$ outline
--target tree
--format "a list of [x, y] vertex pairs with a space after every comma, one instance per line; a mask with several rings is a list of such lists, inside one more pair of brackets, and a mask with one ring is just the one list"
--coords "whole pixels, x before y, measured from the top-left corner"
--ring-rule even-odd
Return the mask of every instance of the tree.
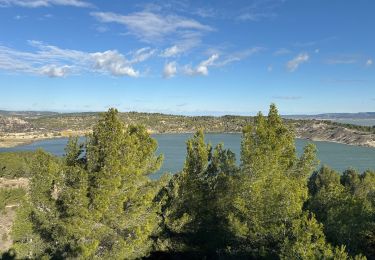
[[[162, 155], [156, 156], [157, 142], [152, 139], [143, 126], [126, 126], [119, 119], [117, 110], [110, 109], [99, 121], [87, 138], [86, 147], [86, 155], [82, 155], [82, 146], [78, 144], [78, 138], [71, 139], [68, 143], [65, 157], [60, 161], [50, 155], [40, 151], [34, 161], [32, 178], [30, 188], [30, 219], [32, 230], [42, 242], [43, 246], [38, 252], [34, 250], [31, 255], [35, 258], [45, 257], [60, 258], [103, 258], [134, 259], [148, 255], [152, 247], [153, 241], [152, 237], [158, 228], [160, 205], [153, 201], [160, 188], [159, 182], [152, 181], [146, 176], [161, 167]], [[19, 247], [31, 240], [19, 240]], [[27, 228], [31, 226], [25, 224]]]
[[234, 196], [232, 200], [232, 208], [228, 217], [232, 231], [238, 239], [234, 246], [240, 251], [259, 257], [273, 256], [277, 255], [288, 231], [288, 227], [301, 216], [303, 205], [307, 198], [307, 178], [317, 164], [315, 157], [315, 148], [312, 144], [306, 147], [302, 156], [297, 159], [293, 131], [286, 125], [278, 114], [276, 107], [272, 104], [267, 118], [259, 113], [253, 126], [246, 126], [243, 131], [241, 154], [241, 169], [239, 177], [234, 182]]
[[187, 154], [183, 171], [172, 178], [164, 193], [166, 200], [166, 206], [163, 211], [164, 213], [165, 225], [164, 236], [168, 241], [163, 243], [169, 245], [169, 250], [172, 254], [177, 253], [188, 252], [200, 255], [200, 257], [217, 255], [224, 251], [228, 238], [225, 214], [228, 207], [227, 192], [229, 177], [237, 172], [237, 168], [234, 155], [230, 150], [225, 150], [221, 144], [217, 145], [213, 151], [210, 144], [205, 144], [203, 130], [198, 130], [192, 138], [187, 141]]
[[375, 224], [374, 219], [375, 214], [375, 209], [371, 196], [375, 188], [375, 178], [373, 178], [371, 172], [367, 172], [362, 175], [352, 169], [346, 170], [342, 175], [325, 166], [311, 176], [309, 183], [310, 193], [310, 198], [307, 204], [307, 208], [315, 214], [317, 219], [324, 225], [324, 232], [329, 242], [336, 246], [345, 245], [348, 251], [352, 255], [360, 253], [364, 254], [369, 258], [374, 257], [374, 228]]
[[293, 221], [291, 227], [290, 234], [286, 237], [282, 247], [280, 255], [281, 259], [302, 259], [306, 260], [311, 259], [323, 259], [332, 258], [333, 252], [331, 247], [327, 242], [326, 244], [325, 236], [323, 232], [323, 226], [315, 219], [314, 215], [310, 215], [305, 212], [301, 217]]

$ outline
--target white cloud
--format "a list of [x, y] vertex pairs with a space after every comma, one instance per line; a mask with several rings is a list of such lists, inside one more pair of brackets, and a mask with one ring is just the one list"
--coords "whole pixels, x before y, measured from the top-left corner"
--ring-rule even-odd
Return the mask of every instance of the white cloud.
[[243, 60], [244, 59], [261, 51], [265, 49], [262, 47], [254, 47], [248, 49], [232, 53], [225, 56], [223, 58], [220, 62], [215, 63], [216, 66], [224, 66], [231, 63]]
[[166, 64], [165, 63], [163, 74], [164, 78], [170, 78], [174, 76], [177, 72], [177, 66], [176, 62], [170, 62]]
[[373, 60], [372, 59], [368, 59], [366, 62], [366, 66], [371, 66], [373, 64]]
[[118, 23], [126, 26], [129, 32], [141, 40], [147, 42], [163, 41], [166, 36], [181, 36], [186, 33], [195, 32], [211, 31], [213, 30], [210, 26], [204, 25], [195, 20], [175, 15], [162, 15], [146, 11], [127, 14], [129, 15], [122, 15], [110, 12], [94, 12], [90, 14], [103, 23]]
[[293, 59], [288, 62], [286, 66], [288, 70], [288, 71], [292, 72], [296, 70], [301, 64], [307, 62], [309, 59], [309, 55], [306, 53], [302, 53], [298, 55]]
[[201, 75], [205, 76], [209, 74], [209, 67], [220, 67], [225, 66], [231, 63], [240, 61], [265, 49], [261, 47], [255, 47], [228, 54], [219, 55], [220, 52], [215, 52], [213, 49], [209, 58], [199, 63], [195, 68], [190, 65], [185, 65], [183, 69], [184, 73], [191, 76], [197, 75]]
[[267, 68], [268, 73], [269, 72], [272, 72], [273, 69], [272, 65], [269, 65]]
[[81, 7], [92, 7], [94, 6], [90, 3], [84, 1], [78, 0], [0, 0], [0, 7], [5, 7], [16, 6], [32, 8], [43, 7], [48, 7], [56, 5], [66, 6]]
[[160, 56], [165, 57], [174, 57], [178, 55], [178, 54], [182, 52], [182, 50], [179, 46], [175, 45], [174, 45], [170, 47], [165, 49], [161, 54]]
[[45, 65], [39, 69], [39, 73], [42, 75], [45, 75], [49, 77], [63, 77], [67, 75], [70, 71], [71, 70], [71, 66], [66, 66], [68, 65], [57, 67], [59, 66], [53, 65]]
[[63, 77], [72, 73], [74, 67], [74, 72], [80, 73], [85, 72], [98, 72], [115, 76], [124, 76], [135, 77], [139, 76], [139, 72], [134, 69], [133, 65], [142, 62], [150, 56], [150, 50], [145, 48], [135, 51], [131, 60], [127, 59], [124, 55], [115, 50], [109, 50], [102, 52], [89, 53], [75, 50], [65, 49], [35, 41], [29, 41], [30, 45], [36, 48], [36, 52], [24, 52], [5, 47], [0, 45], [0, 70], [4, 70], [16, 73], [24, 73], [49, 76], [50, 77]]
[[124, 56], [115, 50], [108, 50], [110, 51], [100, 52], [90, 54], [94, 61], [94, 68], [99, 71], [106, 73], [107, 72], [115, 76], [124, 76], [137, 77], [140, 73], [136, 71], [129, 65], [129, 63]]
[[131, 59], [130, 63], [139, 63], [144, 61], [152, 57], [156, 52], [156, 50], [149, 47], [145, 47], [140, 49], [139, 49], [134, 52], [133, 54], [132, 61]]
[[208, 59], [201, 62], [196, 68], [192, 68], [191, 66], [185, 66], [185, 73], [192, 76], [195, 75], [203, 75], [205, 76], [209, 74], [208, 69], [209, 67], [214, 65], [214, 63], [219, 57], [219, 55], [217, 54], [212, 54]]

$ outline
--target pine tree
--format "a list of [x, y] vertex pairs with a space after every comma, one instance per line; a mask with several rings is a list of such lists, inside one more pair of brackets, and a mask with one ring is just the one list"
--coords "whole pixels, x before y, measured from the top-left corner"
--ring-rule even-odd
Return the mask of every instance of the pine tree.
[[156, 195], [160, 188], [160, 184], [156, 181], [151, 181], [148, 175], [160, 167], [162, 160], [162, 155], [156, 156], [157, 142], [150, 137], [145, 128], [141, 126], [127, 126], [119, 119], [117, 110], [111, 109], [102, 117], [94, 128], [93, 133], [88, 136], [86, 146], [86, 156], [82, 155], [82, 147], [78, 142], [78, 138], [72, 138], [68, 143], [65, 157], [61, 160], [43, 152], [39, 151], [34, 162], [30, 191], [30, 204], [28, 208], [29, 222], [21, 223], [26, 229], [32, 229], [35, 238], [39, 238], [38, 251], [31, 247], [22, 247], [31, 240], [21, 239], [16, 243], [16, 248], [23, 248], [23, 254], [37, 258], [46, 257], [56, 258], [109, 259], [134, 259], [148, 255], [153, 245], [153, 236], [158, 230], [160, 205], [154, 201]]
[[165, 218], [165, 231], [164, 236], [171, 252], [194, 252], [202, 257], [215, 255], [220, 252], [224, 251], [226, 243], [229, 239], [226, 226], [226, 212], [229, 194], [226, 193], [228, 186], [230, 176], [234, 175], [237, 170], [234, 154], [230, 150], [225, 150], [221, 144], [217, 145], [213, 151], [210, 145], [205, 143], [203, 130], [198, 130], [192, 138], [187, 141], [187, 154], [183, 171], [176, 175], [172, 179], [165, 193], [167, 200], [167, 205], [163, 210]]
[[251, 254], [255, 257], [262, 257], [276, 255], [287, 233], [288, 228], [294, 220], [301, 216], [303, 205], [307, 198], [307, 178], [317, 163], [315, 157], [315, 147], [311, 145], [307, 146], [302, 156], [297, 158], [293, 131], [286, 125], [278, 114], [276, 107], [272, 103], [267, 119], [260, 112], [256, 118], [254, 125], [245, 127], [243, 131], [241, 154], [241, 169], [239, 177], [235, 179], [232, 190], [234, 194], [232, 208], [228, 216], [233, 234], [238, 238], [236, 243], [238, 250]]

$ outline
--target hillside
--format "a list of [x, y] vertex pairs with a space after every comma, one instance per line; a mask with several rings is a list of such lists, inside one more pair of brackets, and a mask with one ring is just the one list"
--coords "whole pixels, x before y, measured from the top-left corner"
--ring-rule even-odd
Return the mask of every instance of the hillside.
[[360, 112], [358, 113], [325, 113], [313, 115], [287, 115], [283, 116], [284, 118], [297, 119], [375, 119], [375, 112]]
[[[73, 135], [84, 135], [90, 131], [99, 118], [99, 113], [94, 112], [78, 113], [30, 112], [9, 112], [0, 111], [0, 147], [10, 147], [48, 138], [65, 137]], [[215, 133], [228, 133], [241, 132], [243, 126], [253, 123], [253, 117], [228, 115], [219, 117], [209, 116], [191, 116], [171, 115], [156, 113], [120, 112], [120, 118], [128, 124], [144, 124], [151, 133], [191, 133], [200, 128], [204, 128], [206, 132]], [[296, 130], [297, 137], [304, 139], [337, 142], [346, 144], [375, 147], [375, 131], [374, 127], [366, 127], [320, 120], [299, 120], [285, 119], [287, 123], [293, 125]]]

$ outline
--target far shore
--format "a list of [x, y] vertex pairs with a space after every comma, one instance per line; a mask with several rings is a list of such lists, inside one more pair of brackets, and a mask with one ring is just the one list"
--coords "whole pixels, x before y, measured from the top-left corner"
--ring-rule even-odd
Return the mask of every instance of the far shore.
[[[89, 131], [74, 131], [70, 130], [68, 131], [64, 131], [58, 134], [54, 133], [20, 133], [8, 134], [5, 136], [0, 137], [0, 148], [9, 148], [31, 144], [38, 141], [45, 140], [64, 138], [75, 136], [82, 137], [91, 132]], [[317, 138], [305, 137], [300, 135], [296, 135], [296, 138], [304, 140], [316, 141], [321, 142], [328, 142], [344, 144], [354, 146], [358, 146], [375, 148], [375, 142], [359, 143], [355, 143], [345, 142], [337, 140], [325, 138]], [[167, 132], [161, 133], [150, 130], [149, 131], [150, 134], [191, 134], [194, 132]], [[238, 134], [241, 132], [210, 132], [208, 133], [227, 134]]]
[[2, 136], [0, 136], [0, 148], [8, 148], [31, 144], [38, 141], [52, 139], [65, 138], [73, 136], [84, 136], [91, 131], [80, 131], [68, 130], [66, 131], [50, 133], [31, 132], [25, 133], [8, 133]]

